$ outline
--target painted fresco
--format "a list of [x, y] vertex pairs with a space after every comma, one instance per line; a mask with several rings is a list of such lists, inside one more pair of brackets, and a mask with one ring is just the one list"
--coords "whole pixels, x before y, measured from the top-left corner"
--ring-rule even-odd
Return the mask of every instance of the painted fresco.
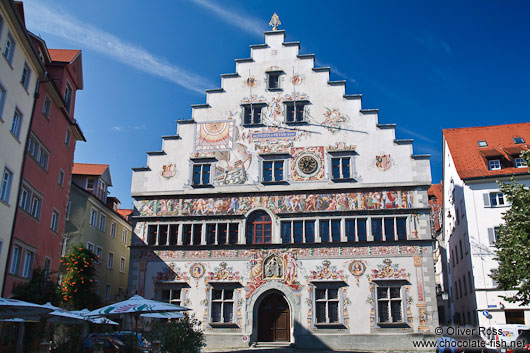
[[153, 283], [174, 282], [183, 281], [189, 284], [189, 278], [186, 273], [181, 270], [175, 263], [168, 263], [167, 265], [168, 267], [156, 273], [156, 274], [153, 278]]
[[[324, 158], [325, 160], [324, 151], [324, 147], [320, 146], [315, 146], [311, 147], [307, 147], [291, 148], [291, 157], [293, 161], [291, 164], [291, 179], [295, 181], [308, 181], [321, 180], [325, 177]], [[310, 163], [314, 163], [313, 169], [304, 169], [306, 161]]]
[[326, 111], [324, 113], [324, 120], [321, 124], [325, 127], [333, 134], [337, 134], [341, 129], [341, 127], [344, 127], [350, 120], [348, 116], [343, 114], [337, 109], [332, 109], [325, 107]]
[[382, 155], [378, 155], [377, 154], [375, 164], [376, 162], [376, 167], [380, 170], [385, 171], [389, 169], [392, 165], [392, 160], [390, 154], [384, 154]]
[[221, 198], [198, 198], [145, 200], [137, 201], [137, 207], [141, 217], [181, 216], [186, 215], [200, 216], [207, 215], [225, 215], [232, 214], [236, 215], [245, 214], [254, 208], [261, 207], [269, 209], [275, 214], [282, 213], [339, 211], [414, 208], [413, 191], [390, 190], [382, 191], [347, 193], [319, 194], [275, 195], [227, 197]]
[[312, 281], [323, 281], [330, 280], [334, 281], [338, 280], [345, 281], [346, 279], [343, 270], [337, 270], [337, 267], [331, 264], [330, 260], [325, 260], [322, 262], [322, 266], [316, 266], [316, 270], [310, 271], [308, 276], [306, 276], [308, 283]]
[[226, 150], [232, 149], [233, 145], [233, 137], [234, 121], [218, 121], [216, 122], [196, 123], [195, 130], [195, 152]]
[[239, 271], [234, 271], [233, 267], [228, 266], [226, 262], [221, 262], [218, 267], [214, 268], [213, 272], [208, 272], [205, 278], [205, 282], [215, 281], [219, 281], [238, 282], [241, 280], [241, 275], [240, 277]]

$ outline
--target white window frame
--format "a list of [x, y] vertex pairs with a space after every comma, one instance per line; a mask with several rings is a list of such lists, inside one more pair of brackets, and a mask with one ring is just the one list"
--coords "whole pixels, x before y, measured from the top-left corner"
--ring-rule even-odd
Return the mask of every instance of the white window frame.
[[488, 169], [491, 170], [498, 170], [502, 169], [502, 167], [500, 159], [490, 159], [492, 160], [488, 160]]
[[115, 222], [111, 222], [110, 232], [110, 236], [113, 238], [117, 237], [116, 236], [116, 233], [117, 223]]
[[[191, 160], [191, 175], [190, 184], [195, 187], [208, 186], [213, 186], [214, 174], [213, 176], [214, 167], [214, 163], [210, 160], [203, 161], [199, 160]], [[200, 165], [200, 174], [199, 183], [195, 183], [195, 177], [194, 179], [195, 171], [195, 167]], [[205, 166], [209, 166], [209, 175], [208, 182], [204, 183]]]
[[[355, 163], [355, 159], [353, 154], [348, 152], [346, 153], [342, 153], [330, 153], [328, 158], [329, 172], [329, 180], [336, 182], [345, 181], [349, 181], [354, 179], [356, 175]], [[340, 174], [338, 178], [335, 178], [333, 174], [333, 160], [337, 159], [340, 161], [339, 166], [339, 172]], [[349, 158], [349, 170], [350, 176], [345, 178], [343, 171], [343, 159]]]
[[[97, 184], [97, 178], [93, 177], [87, 177], [86, 180], [85, 190], [92, 191], [92, 193], [94, 189]], [[92, 181], [92, 185], [91, 189], [89, 186], [89, 182]]]
[[43, 198], [35, 193], [34, 192], [31, 196], [31, 201], [29, 211], [30, 215], [36, 219], [40, 219], [42, 206]]
[[486, 147], [488, 146], [487, 141], [483, 140], [477, 142], [479, 147]]
[[[251, 104], [242, 104], [243, 109], [243, 117], [242, 121], [244, 126], [255, 126], [263, 124], [263, 109], [267, 105], [263, 103], [253, 103]], [[246, 122], [247, 112], [248, 110], [250, 114], [250, 122]]]
[[55, 232], [57, 233], [59, 224], [60, 215], [59, 211], [58, 211], [54, 208], [52, 211], [51, 216], [50, 229]]
[[99, 220], [98, 229], [103, 232], [105, 232], [106, 220], [106, 216], [101, 212], [100, 211]]
[[45, 118], [49, 119], [51, 111], [51, 107], [52, 103], [51, 99], [46, 95], [43, 102], [42, 113]]
[[24, 262], [23, 270], [22, 273], [22, 277], [25, 278], [31, 278], [35, 256], [34, 252], [27, 249], [25, 249]]
[[20, 136], [21, 128], [23, 120], [23, 115], [21, 111], [17, 108], [16, 107], [14, 113], [12, 123], [10, 131], [14, 137], [18, 140], [19, 140]]
[[514, 164], [516, 168], [523, 168], [527, 167], [526, 161], [522, 158], [520, 157], [516, 157], [514, 160]]
[[95, 208], [91, 208], [89, 222], [89, 224], [93, 226], [93, 227], [97, 227], [98, 223], [98, 212]]
[[113, 265], [114, 253], [110, 251], [109, 250], [108, 255], [107, 268], [109, 269], [113, 269]]
[[[306, 108], [309, 104], [309, 102], [305, 100], [300, 100], [296, 101], [284, 101], [284, 111], [285, 109], [284, 118], [284, 124], [296, 124], [305, 123], [308, 121], [307, 116]], [[293, 106], [293, 120], [289, 120], [289, 113], [290, 111], [289, 106]], [[302, 116], [302, 120], [298, 120], [298, 113], [300, 110], [301, 105]]]
[[128, 233], [127, 229], [123, 229], [122, 232], [122, 243], [127, 244], [127, 239]]
[[[344, 323], [342, 312], [343, 311], [342, 304], [342, 289], [346, 284], [343, 282], [325, 282], [312, 282], [313, 286], [314, 305], [313, 312], [315, 313], [314, 318], [314, 322], [316, 326], [323, 325], [343, 325]], [[336, 303], [337, 307], [337, 321], [330, 321], [329, 308], [329, 303]], [[318, 321], [318, 309], [317, 307], [319, 303], [325, 303], [326, 312], [325, 315], [325, 321]], [[329, 298], [329, 289], [337, 290], [337, 298]], [[325, 290], [325, 297], [323, 298], [317, 299], [317, 290]]]
[[[185, 284], [183, 283], [178, 283], [174, 284], [164, 284], [163, 287], [157, 288], [157, 290], [159, 297], [159, 301], [166, 302], [166, 301], [171, 304], [177, 305], [181, 306], [184, 302], [184, 300], [185, 290], [184, 292]], [[167, 298], [164, 298], [162, 294], [165, 291], [169, 291]], [[177, 293], [179, 295], [173, 295]]]
[[87, 250], [88, 250], [95, 254], [94, 249], [95, 251], [95, 247], [93, 243], [89, 242], [87, 242]]
[[9, 65], [11, 65], [16, 47], [16, 43], [11, 33], [8, 31], [2, 52], [2, 54], [7, 61], [8, 61]]
[[0, 84], [0, 122], [3, 122], [3, 115], [4, 107], [6, 99], [7, 91], [1, 83]]
[[25, 62], [23, 67], [22, 76], [20, 82], [26, 91], [28, 90], [29, 85], [31, 77], [32, 71], [27, 62]]
[[65, 174], [63, 170], [61, 168], [59, 171], [58, 185], [62, 187], [63, 186]]
[[[406, 314], [404, 306], [406, 298], [404, 298], [404, 294], [403, 289], [405, 285], [403, 281], [377, 281], [375, 288], [375, 312], [376, 321], [378, 325], [383, 327], [396, 326], [406, 325]], [[387, 302], [388, 316], [388, 321], [380, 321], [379, 302]], [[400, 321], [394, 321], [392, 314], [392, 302], [398, 302], [399, 300], [400, 316], [401, 316]], [[390, 288], [399, 288], [399, 298], [392, 298], [390, 292]], [[385, 288], [387, 292], [388, 296], [387, 298], [379, 298], [379, 288]]]
[[[222, 285], [218, 284], [213, 285], [210, 294], [210, 309], [209, 322], [211, 326], [220, 325], [236, 325], [236, 317], [235, 312], [237, 301], [236, 295], [237, 293], [237, 284], [231, 284], [227, 283]], [[224, 321], [224, 313], [225, 303], [232, 303], [232, 310], [231, 321]], [[220, 304], [221, 309], [220, 314], [220, 321], [213, 321], [214, 317], [213, 316], [214, 310], [213, 308], [214, 304]], [[218, 290], [222, 290], [221, 299], [214, 299], [214, 291]], [[225, 299], [225, 290], [232, 290], [232, 298], [228, 299]]]
[[[260, 177], [261, 183], [265, 184], [284, 183], [288, 182], [287, 177], [288, 179], [288, 171], [290, 166], [288, 157], [284, 155], [262, 155], [259, 160], [260, 168]], [[272, 171], [271, 180], [265, 180], [265, 163], [272, 163]], [[277, 180], [275, 170], [277, 161], [283, 164], [282, 170], [282, 174], [281, 179]]]
[[19, 245], [14, 245], [12, 249], [13, 249], [11, 255], [11, 261], [9, 271], [9, 273], [14, 275], [18, 275], [20, 268], [20, 263], [22, 251], [22, 247], [18, 246]]
[[120, 257], [120, 271], [121, 273], [125, 273], [125, 267], [126, 261], [125, 263], [126, 259], [124, 257]]
[[10, 197], [12, 184], [13, 180], [13, 175], [14, 175], [13, 171], [6, 166], [5, 166], [3, 171], [2, 176], [0, 187], [0, 200], [1, 200], [7, 204], [9, 204]]
[[101, 247], [96, 245], [95, 250], [95, 254], [97, 257], [97, 262], [98, 264], [101, 263], [103, 255], [103, 248]]

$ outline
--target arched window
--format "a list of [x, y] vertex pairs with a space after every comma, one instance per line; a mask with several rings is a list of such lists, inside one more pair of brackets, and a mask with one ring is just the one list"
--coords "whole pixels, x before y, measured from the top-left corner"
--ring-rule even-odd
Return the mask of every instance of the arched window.
[[271, 234], [272, 222], [270, 216], [265, 212], [260, 210], [252, 213], [247, 219], [247, 225], [246, 238], [247, 244], [267, 244], [271, 243]]

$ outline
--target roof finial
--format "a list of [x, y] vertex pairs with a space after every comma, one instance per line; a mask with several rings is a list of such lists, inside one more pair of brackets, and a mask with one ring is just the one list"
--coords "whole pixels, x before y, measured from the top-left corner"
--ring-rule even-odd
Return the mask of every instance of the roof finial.
[[275, 31], [277, 31], [277, 26], [281, 25], [281, 22], [278, 15], [274, 12], [269, 23], [269, 26], [272, 26], [272, 30]]

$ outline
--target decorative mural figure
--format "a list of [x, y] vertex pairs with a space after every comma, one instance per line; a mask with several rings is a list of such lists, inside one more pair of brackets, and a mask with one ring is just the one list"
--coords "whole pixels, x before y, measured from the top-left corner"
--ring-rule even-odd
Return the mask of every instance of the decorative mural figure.
[[356, 147], [355, 145], [349, 145], [344, 142], [338, 142], [333, 145], [330, 145], [326, 147], [327, 151], [330, 152], [334, 152], [351, 151], [355, 151]]
[[343, 127], [349, 121], [349, 117], [345, 115], [342, 115], [338, 109], [332, 109], [325, 107], [326, 111], [324, 113], [324, 120], [321, 125], [325, 126], [333, 135], [339, 132], [341, 127]]
[[167, 265], [168, 267], [156, 273], [156, 274], [153, 278], [153, 283], [161, 282], [165, 282], [184, 281], [189, 284], [189, 277], [184, 273], [181, 270], [175, 263], [168, 263]]
[[205, 199], [207, 198], [143, 200], [137, 202], [137, 206], [141, 216], [155, 216], [202, 215], [244, 214], [256, 207], [266, 207], [275, 213], [305, 212], [312, 211], [318, 212], [347, 210], [386, 209], [413, 208], [413, 193], [409, 191], [393, 190], [391, 191], [382, 191], [347, 193], [321, 194], [275, 195], [265, 195], [257, 199], [249, 196], [243, 196], [227, 198]]
[[271, 255], [269, 258], [265, 259], [264, 264], [264, 278], [267, 279], [277, 279], [283, 277], [284, 270], [283, 265], [283, 261], [276, 255]]
[[214, 267], [214, 272], [209, 272], [205, 279], [206, 282], [211, 281], [235, 281], [239, 282], [241, 279], [239, 271], [233, 271], [233, 267], [229, 267], [226, 262], [221, 262], [218, 267]]
[[392, 158], [391, 160], [390, 154], [384, 154], [382, 155], [377, 155], [376, 158], [375, 163], [377, 168], [383, 171], [390, 169], [392, 162]]
[[203, 277], [205, 272], [205, 266], [200, 263], [193, 263], [195, 264], [191, 265], [190, 270], [189, 269], [190, 274], [193, 278], [198, 279]]
[[353, 260], [349, 265], [348, 267], [350, 272], [356, 279], [356, 283], [359, 288], [359, 280], [361, 276], [365, 273], [366, 269], [366, 261], [362, 260]]
[[329, 260], [325, 260], [322, 262], [322, 266], [317, 266], [315, 271], [309, 271], [308, 282], [322, 280], [340, 280], [345, 281], [345, 277], [342, 270], [337, 270], [337, 266], [331, 266], [331, 262]]
[[291, 82], [294, 86], [298, 86], [299, 85], [303, 82], [304, 78], [304, 75], [297, 73], [295, 73], [291, 80]]

